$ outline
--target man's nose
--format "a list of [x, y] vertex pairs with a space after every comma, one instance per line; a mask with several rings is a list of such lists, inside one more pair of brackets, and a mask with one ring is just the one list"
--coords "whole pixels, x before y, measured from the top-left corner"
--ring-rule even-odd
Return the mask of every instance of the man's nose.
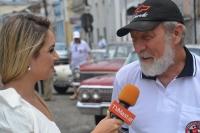
[[145, 50], [146, 48], [146, 44], [142, 41], [136, 41], [135, 43], [134, 41], [134, 46], [136, 53], [139, 53]]

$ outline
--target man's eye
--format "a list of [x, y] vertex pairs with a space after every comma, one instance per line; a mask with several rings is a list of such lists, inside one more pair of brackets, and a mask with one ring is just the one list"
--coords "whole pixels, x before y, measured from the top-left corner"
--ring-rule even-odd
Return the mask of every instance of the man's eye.
[[143, 39], [145, 40], [149, 40], [153, 37], [149, 36], [144, 36]]

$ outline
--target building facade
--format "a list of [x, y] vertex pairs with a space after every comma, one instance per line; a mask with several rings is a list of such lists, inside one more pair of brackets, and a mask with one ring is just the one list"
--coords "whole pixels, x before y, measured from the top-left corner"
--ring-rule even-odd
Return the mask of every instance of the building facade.
[[[130, 37], [126, 36], [121, 38], [117, 37], [115, 33], [116, 33], [117, 29], [118, 29], [123, 26], [130, 22], [130, 17], [126, 15], [128, 9], [132, 7], [136, 7], [139, 3], [143, 2], [145, 0], [93, 0], [88, 0], [88, 2], [91, 8], [90, 7], [90, 12], [93, 16], [94, 20], [93, 25], [93, 46], [97, 43], [100, 36], [104, 36], [107, 40], [108, 42], [119, 41], [131, 41]], [[187, 31], [186, 34], [186, 40], [185, 38], [186, 43], [198, 43], [199, 37], [198, 39], [199, 33], [199, 23], [198, 19], [200, 14], [200, 1], [196, 0], [173, 0], [178, 6], [183, 14]], [[197, 41], [194, 41], [196, 37]], [[195, 4], [193, 3], [196, 2]]]

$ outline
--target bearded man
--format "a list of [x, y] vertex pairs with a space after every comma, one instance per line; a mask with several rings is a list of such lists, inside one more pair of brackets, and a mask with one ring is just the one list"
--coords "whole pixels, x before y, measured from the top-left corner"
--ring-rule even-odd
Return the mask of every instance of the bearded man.
[[129, 110], [134, 113], [136, 117], [132, 125], [128, 126], [124, 125], [122, 129], [130, 133], [181, 133], [189, 131], [191, 125], [196, 126], [200, 129], [200, 61], [200, 57], [192, 53], [184, 46], [185, 26], [183, 17], [177, 5], [172, 0], [146, 0], [136, 9], [133, 15], [133, 20], [127, 25], [121, 28], [117, 31], [117, 35], [121, 37], [130, 33], [135, 51], [138, 54], [139, 60], [124, 66], [117, 72], [114, 84], [114, 88], [112, 96], [112, 100], [117, 100], [120, 90], [127, 84], [134, 84], [139, 88], [140, 94], [135, 105], [130, 107]]

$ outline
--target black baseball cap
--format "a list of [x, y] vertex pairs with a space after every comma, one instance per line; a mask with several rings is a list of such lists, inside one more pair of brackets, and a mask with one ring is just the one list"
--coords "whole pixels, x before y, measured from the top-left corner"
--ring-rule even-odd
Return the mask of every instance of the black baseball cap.
[[137, 31], [148, 31], [153, 29], [157, 26], [162, 22], [167, 21], [175, 21], [184, 24], [184, 20], [182, 15], [179, 9], [175, 3], [171, 0], [146, 0], [136, 8], [136, 9], [133, 13], [133, 20], [127, 25], [121, 28], [117, 31], [117, 35], [120, 37], [121, 37], [128, 34], [129, 32], [134, 30]]

